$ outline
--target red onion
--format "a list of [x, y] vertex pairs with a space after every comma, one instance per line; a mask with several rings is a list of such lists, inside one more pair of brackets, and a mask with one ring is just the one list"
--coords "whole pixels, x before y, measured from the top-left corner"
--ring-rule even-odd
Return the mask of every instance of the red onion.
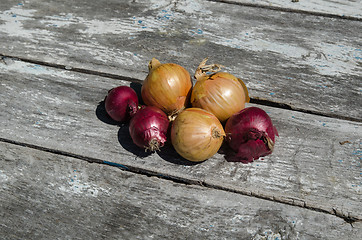
[[134, 143], [138, 146], [147, 150], [153, 151], [157, 150], [161, 147], [163, 147], [166, 141], [167, 137], [167, 133], [169, 125], [169, 121], [167, 115], [163, 111], [156, 107], [150, 106], [143, 106], [133, 117], [130, 122], [129, 129], [130, 134]]
[[109, 116], [114, 120], [120, 122], [125, 122], [129, 120], [138, 110], [138, 98], [136, 92], [131, 88], [127, 86], [120, 86], [110, 90], [105, 100], [105, 108]]
[[255, 107], [250, 107], [244, 109], [230, 117], [225, 125], [226, 139], [229, 145], [236, 153], [230, 160], [233, 161], [239, 161], [245, 163], [251, 162], [261, 157], [271, 154], [273, 150], [275, 141], [275, 137], [278, 133], [267, 113], [262, 109]]

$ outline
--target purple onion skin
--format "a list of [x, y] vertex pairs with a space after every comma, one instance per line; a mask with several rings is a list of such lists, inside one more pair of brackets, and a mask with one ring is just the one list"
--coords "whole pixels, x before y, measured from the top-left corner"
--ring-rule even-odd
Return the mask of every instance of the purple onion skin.
[[130, 122], [129, 129], [130, 134], [133, 141], [138, 147], [144, 148], [147, 150], [154, 151], [159, 150], [160, 147], [163, 147], [167, 139], [167, 134], [169, 127], [169, 120], [167, 116], [163, 111], [156, 107], [152, 106], [142, 106], [138, 111], [133, 117]]
[[231, 148], [235, 153], [230, 159], [230, 161], [236, 161], [245, 163], [249, 163], [261, 157], [271, 154], [273, 150], [275, 141], [275, 136], [279, 136], [277, 131], [267, 113], [262, 109], [255, 107], [250, 107], [244, 109], [230, 117], [227, 121], [225, 126], [226, 140]]
[[105, 107], [106, 111], [111, 118], [116, 121], [122, 123], [126, 122], [137, 112], [138, 108], [138, 98], [136, 92], [131, 88], [127, 86], [120, 86], [110, 90], [105, 100]]

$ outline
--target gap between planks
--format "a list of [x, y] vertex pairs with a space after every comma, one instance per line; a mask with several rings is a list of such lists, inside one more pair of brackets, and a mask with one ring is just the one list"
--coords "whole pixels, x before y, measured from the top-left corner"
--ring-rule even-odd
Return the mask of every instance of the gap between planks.
[[310, 11], [299, 9], [295, 9], [280, 7], [278, 6], [266, 5], [255, 3], [239, 2], [231, 0], [205, 0], [211, 2], [212, 2], [229, 4], [255, 8], [265, 9], [277, 11], [282, 12], [287, 12], [303, 14], [307, 15], [325, 17], [337, 19], [342, 19], [356, 21], [362, 21], [362, 19], [357, 17], [350, 16], [344, 15], [340, 15], [329, 13], [318, 12]]
[[[113, 74], [97, 71], [86, 69], [78, 68], [74, 68], [70, 66], [59, 64], [52, 63], [31, 59], [18, 57], [7, 55], [0, 53], [0, 62], [6, 63], [5, 59], [9, 58], [10, 59], [36, 64], [48, 67], [70, 71], [86, 74], [94, 75], [104, 77], [138, 83], [142, 84], [144, 80], [140, 80], [135, 78]], [[309, 110], [295, 107], [290, 105], [290, 104], [273, 101], [261, 98], [254, 98], [250, 97], [250, 103], [253, 103], [266, 106], [295, 111], [314, 115], [332, 118], [351, 121], [356, 122], [362, 122], [362, 119], [354, 117], [344, 116], [336, 114], [330, 113], [325, 113], [318, 111]]]
[[12, 140], [3, 138], [0, 137], [0, 142], [7, 143], [23, 147], [30, 148], [58, 155], [75, 158], [76, 159], [86, 161], [90, 163], [104, 164], [109, 166], [116, 167], [122, 170], [127, 171], [132, 173], [144, 175], [150, 177], [157, 177], [165, 180], [172, 181], [176, 183], [188, 185], [196, 185], [212, 189], [240, 194], [241, 195], [254, 197], [256, 198], [289, 205], [327, 214], [333, 215], [342, 219], [353, 227], [353, 223], [362, 222], [361, 218], [354, 216], [347, 215], [340, 211], [334, 208], [330, 209], [324, 209], [320, 207], [308, 204], [304, 201], [300, 199], [294, 199], [290, 197], [278, 197], [265, 195], [261, 193], [257, 192], [243, 191], [225, 187], [220, 185], [207, 183], [207, 182], [194, 179], [183, 178], [171, 175], [164, 175], [157, 172], [137, 167], [130, 166], [112, 162], [96, 158], [88, 157], [73, 153], [44, 147], [36, 145]]

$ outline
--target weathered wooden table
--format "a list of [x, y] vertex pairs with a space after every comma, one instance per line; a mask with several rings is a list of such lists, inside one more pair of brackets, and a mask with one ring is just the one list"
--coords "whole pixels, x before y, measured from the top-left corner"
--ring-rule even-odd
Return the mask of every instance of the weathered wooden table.
[[[362, 2], [358, 0], [281, 1], [222, 0], [87, 0], [0, 0], [0, 121], [0, 239], [362, 239], [362, 171], [361, 167], [362, 115], [361, 107], [362, 97]], [[139, 91], [147, 72], [147, 63], [154, 56], [162, 62], [174, 62], [183, 66], [192, 74], [203, 57], [226, 66], [225, 70], [243, 79], [250, 91], [251, 104], [267, 111], [279, 131], [274, 154], [249, 164], [227, 162], [222, 152], [199, 164], [191, 164], [177, 155], [170, 145], [155, 153], [146, 153], [131, 142], [127, 125], [119, 126], [108, 119], [102, 102], [109, 89], [121, 85], [130, 86]]]

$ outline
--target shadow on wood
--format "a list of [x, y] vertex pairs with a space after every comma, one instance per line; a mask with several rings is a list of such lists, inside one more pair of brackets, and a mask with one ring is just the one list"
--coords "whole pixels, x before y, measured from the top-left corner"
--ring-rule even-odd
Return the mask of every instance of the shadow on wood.
[[107, 124], [114, 125], [120, 125], [117, 121], [113, 120], [107, 113], [105, 107], [105, 102], [104, 100], [98, 103], [95, 113], [98, 119], [103, 122]]
[[132, 153], [141, 158], [144, 158], [152, 154], [153, 153], [149, 151], [145, 151], [145, 149], [141, 148], [134, 144], [129, 132], [129, 124], [125, 124], [121, 126], [120, 127], [118, 133], [118, 140], [122, 147], [126, 150]]
[[160, 149], [157, 153], [160, 157], [166, 161], [171, 163], [174, 164], [190, 166], [196, 165], [202, 162], [193, 162], [189, 161], [178, 154], [174, 148], [173, 147], [170, 138], [168, 138], [168, 140], [165, 144], [165, 146]]

